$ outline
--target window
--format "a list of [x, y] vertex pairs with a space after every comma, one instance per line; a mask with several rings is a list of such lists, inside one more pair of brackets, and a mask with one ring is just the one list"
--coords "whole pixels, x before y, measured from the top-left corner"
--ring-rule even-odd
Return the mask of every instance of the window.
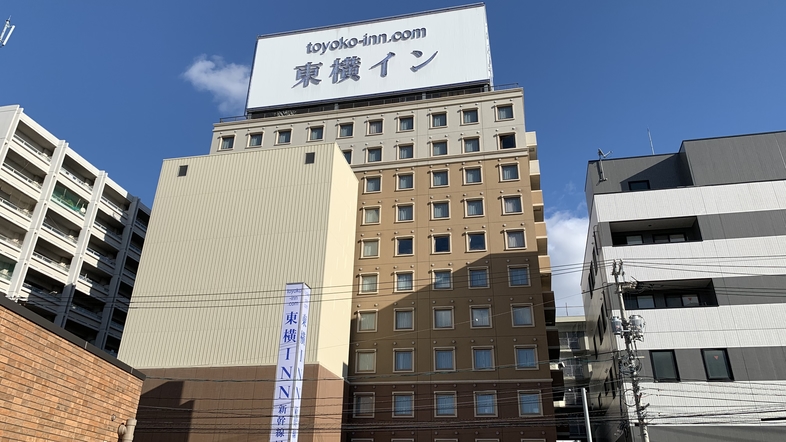
[[365, 275], [360, 275], [360, 294], [371, 293], [377, 293], [377, 287], [378, 275], [374, 274], [369, 274]]
[[379, 240], [362, 240], [362, 258], [377, 257], [379, 256]]
[[403, 330], [412, 330], [414, 326], [414, 310], [395, 310], [394, 330], [398, 331]]
[[381, 177], [366, 177], [366, 191], [367, 193], [374, 192], [380, 192], [381, 190]]
[[474, 307], [474, 306], [470, 308], [471, 312], [471, 322], [470, 326], [473, 328], [486, 328], [491, 327], [491, 307]]
[[324, 136], [324, 130], [323, 126], [314, 126], [316, 127], [311, 127], [309, 131], [309, 140], [312, 141], [323, 140]]
[[465, 110], [462, 112], [463, 116], [463, 124], [468, 124], [477, 123], [478, 121], [478, 113], [477, 109], [473, 109], [469, 110]]
[[399, 159], [406, 159], [413, 158], [413, 146], [411, 145], [404, 145], [398, 147], [399, 157]]
[[371, 373], [375, 372], [376, 355], [375, 351], [371, 350], [372, 351], [356, 351], [356, 373]]
[[507, 105], [503, 106], [498, 106], [497, 109], [497, 114], [498, 120], [502, 120], [511, 119], [513, 118], [513, 110], [512, 105]]
[[263, 137], [263, 133], [258, 133], [254, 134], [249, 135], [249, 147], [257, 147], [262, 146]]
[[642, 180], [640, 181], [629, 181], [628, 184], [629, 190], [632, 191], [648, 190], [650, 189], [650, 185], [649, 180]]
[[653, 234], [653, 243], [669, 243], [686, 242], [686, 237], [684, 233], [674, 233], [670, 234]]
[[451, 251], [450, 242], [450, 235], [433, 235], [433, 253], [448, 253]]
[[464, 170], [465, 174], [465, 184], [470, 184], [481, 183], [482, 181], [481, 168], [468, 168]]
[[381, 120], [375, 120], [373, 121], [369, 121], [368, 124], [368, 133], [369, 135], [380, 134], [383, 132], [383, 121]]
[[494, 370], [493, 355], [493, 348], [473, 348], [473, 370]]
[[488, 288], [488, 269], [485, 268], [481, 269], [468, 269], [469, 277], [469, 288]]
[[378, 224], [380, 221], [380, 208], [378, 207], [363, 208], [363, 224]]
[[402, 222], [413, 221], [414, 217], [414, 205], [398, 205], [397, 208], [397, 221]]
[[506, 181], [519, 180], [519, 174], [518, 165], [514, 164], [507, 165], [501, 165], [501, 180]]
[[414, 251], [413, 244], [413, 237], [408, 237], [406, 238], [396, 238], [396, 256], [408, 255], [412, 255]]
[[374, 393], [355, 393], [354, 400], [353, 413], [353, 417], [358, 418], [374, 418]]
[[485, 251], [486, 249], [485, 232], [481, 232], [477, 233], [467, 233], [468, 251]]
[[371, 148], [367, 150], [367, 162], [380, 162], [382, 159], [381, 152], [382, 154], [382, 149], [380, 148]]
[[655, 308], [655, 303], [653, 295], [640, 295], [636, 297], [638, 304], [638, 309], [651, 309]]
[[278, 130], [277, 144], [287, 144], [291, 142], [291, 130], [280, 130], [279, 132]]
[[413, 406], [414, 400], [414, 393], [393, 393], [393, 417], [414, 417], [414, 410]]
[[466, 203], [466, 217], [484, 216], [484, 212], [483, 199], [474, 199], [472, 200], [466, 200], [465, 205]]
[[656, 381], [662, 382], [666, 382], [670, 381], [674, 382], [679, 381], [679, 377], [676, 362], [675, 353], [670, 350], [664, 350], [660, 351], [649, 351], [653, 369], [653, 376]]
[[506, 240], [506, 250], [517, 249], [525, 249], [525, 234], [523, 230], [512, 230], [505, 232]]
[[448, 186], [448, 171], [433, 171], [432, 174], [432, 187]]
[[643, 236], [641, 235], [626, 235], [626, 244], [629, 245], [639, 245], [643, 244]]
[[229, 150], [233, 149], [234, 143], [234, 136], [230, 136], [232, 137], [222, 137], [221, 139], [220, 150]]
[[352, 151], [350, 150], [344, 150], [346, 151], [342, 151], [344, 157], [348, 164], [351, 164], [352, 155]]
[[435, 360], [435, 370], [440, 371], [450, 371], [455, 370], [454, 349], [442, 348], [444, 349], [435, 349], [434, 354]]
[[413, 288], [413, 273], [409, 272], [404, 273], [396, 273], [396, 291], [411, 291]]
[[399, 131], [403, 132], [404, 131], [410, 131], [414, 129], [414, 119], [411, 115], [406, 117], [400, 117], [399, 120]]
[[449, 329], [453, 328], [453, 308], [434, 308], [434, 329]]
[[480, 151], [480, 145], [479, 138], [468, 138], [464, 139], [464, 151], [465, 153], [476, 152]]
[[181, 165], [178, 167], [178, 171], [177, 175], [178, 177], [182, 177], [187, 175], [188, 165]]
[[433, 289], [452, 289], [452, 274], [451, 270], [435, 270], [433, 273], [434, 277]]
[[496, 392], [475, 392], [475, 416], [496, 416], [497, 413], [496, 408]]
[[433, 219], [445, 219], [450, 217], [449, 212], [449, 202], [432, 202], [433, 214]]
[[409, 349], [405, 350], [399, 349], [394, 349], [394, 371], [403, 372], [411, 372], [414, 370], [413, 361], [414, 361], [413, 354], [413, 350]]
[[520, 416], [539, 415], [542, 413], [541, 407], [540, 394], [537, 392], [525, 392], [521, 391], [518, 393], [519, 411]]
[[511, 196], [503, 197], [503, 214], [518, 214], [522, 213], [522, 204], [520, 194], [515, 196]]
[[314, 164], [315, 160], [315, 152], [307, 152], [305, 155], [305, 164]]
[[529, 326], [533, 326], [532, 306], [530, 305], [523, 306], [519, 305], [515, 305], [511, 307], [512, 319], [512, 323], [514, 327]]
[[509, 268], [508, 266], [509, 284], [511, 287], [524, 286], [529, 286], [529, 270], [527, 266], [510, 266]]
[[456, 394], [451, 392], [452, 393], [435, 393], [435, 415], [439, 417], [440, 416], [456, 416]]
[[505, 134], [499, 136], [500, 149], [507, 149], [516, 147], [516, 143], [515, 134]]
[[397, 190], [408, 190], [413, 188], [414, 184], [414, 174], [402, 174], [398, 175], [397, 186]]
[[732, 381], [733, 377], [728, 359], [727, 352], [725, 349], [709, 349], [705, 350], [702, 350], [702, 354], [707, 378], [710, 381]]
[[437, 127], [443, 127], [447, 125], [447, 114], [445, 113], [439, 113], [437, 114], [432, 114], [432, 127], [436, 128]]
[[447, 145], [447, 141], [439, 141], [437, 142], [433, 142], [432, 145], [432, 156], [437, 156], [446, 155], [448, 154]]
[[345, 123], [339, 125], [339, 138], [350, 137], [354, 136], [353, 135], [353, 123]]
[[358, 332], [372, 331], [376, 331], [377, 327], [377, 311], [363, 311], [358, 313]]
[[537, 369], [538, 367], [536, 351], [536, 348], [532, 347], [515, 347], [516, 369]]

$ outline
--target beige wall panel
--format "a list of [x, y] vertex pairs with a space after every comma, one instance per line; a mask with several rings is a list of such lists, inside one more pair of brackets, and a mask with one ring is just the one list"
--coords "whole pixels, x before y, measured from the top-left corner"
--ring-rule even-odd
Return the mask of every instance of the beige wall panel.
[[[335, 165], [333, 154], [341, 155], [332, 144], [253, 151], [229, 155], [175, 159], [164, 161], [142, 260], [121, 350], [121, 357], [139, 367], [162, 367], [212, 365], [255, 365], [275, 363], [282, 308], [281, 299], [285, 283], [302, 281], [312, 286], [312, 306], [319, 305], [327, 244], [332, 182]], [[307, 362], [316, 361], [317, 339], [308, 342]], [[316, 152], [316, 163], [305, 165], [305, 152]], [[318, 314], [312, 315], [311, 330], [320, 330]], [[187, 176], [178, 177], [178, 167], [188, 165]]]

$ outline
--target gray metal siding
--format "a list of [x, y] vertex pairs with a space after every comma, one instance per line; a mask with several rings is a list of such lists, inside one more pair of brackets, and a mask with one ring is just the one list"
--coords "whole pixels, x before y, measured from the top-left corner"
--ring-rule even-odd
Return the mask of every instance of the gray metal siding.
[[683, 142], [681, 150], [686, 153], [693, 181], [697, 186], [777, 180], [786, 180], [786, 132], [771, 133], [688, 141]]
[[[722, 278], [713, 278], [713, 283], [719, 305], [734, 305], [767, 304], [786, 303], [786, 275], [760, 275], [756, 276], [742, 276]], [[757, 269], [753, 268], [744, 273], [757, 273]], [[756, 266], [756, 260], [744, 264]]]

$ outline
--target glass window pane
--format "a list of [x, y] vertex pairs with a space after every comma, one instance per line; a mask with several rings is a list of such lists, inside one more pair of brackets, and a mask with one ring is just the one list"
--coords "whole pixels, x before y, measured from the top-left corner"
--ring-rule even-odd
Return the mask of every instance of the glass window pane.
[[626, 236], [626, 244], [629, 245], [639, 245], [643, 244], [643, 239], [641, 235], [630, 235]]
[[453, 359], [453, 350], [435, 350], [435, 370], [454, 370]]
[[682, 300], [681, 296], [677, 295], [668, 295], [665, 297], [666, 305], [669, 308], [678, 308], [683, 306], [682, 304]]
[[474, 369], [478, 370], [493, 369], [493, 364], [492, 349], [473, 349]]
[[413, 187], [413, 175], [399, 175], [398, 186], [399, 189], [412, 189]]
[[499, 136], [500, 142], [500, 148], [502, 149], [515, 148], [516, 146], [515, 134], [509, 134], [507, 135], [501, 135]]
[[490, 314], [490, 308], [484, 308], [471, 308], [472, 318], [472, 327], [491, 327]]
[[262, 144], [262, 139], [263, 135], [261, 134], [252, 134], [249, 141], [249, 146], [261, 146]]
[[227, 149], [232, 149], [234, 144], [234, 137], [223, 137], [221, 141], [221, 148], [222, 150]]
[[519, 393], [519, 397], [520, 411], [522, 415], [536, 415], [541, 413], [540, 406], [540, 399], [539, 394], [535, 393]]
[[473, 234], [468, 234], [469, 242], [469, 251], [481, 250], [486, 250], [485, 241], [485, 233], [475, 233]]
[[359, 395], [355, 397], [355, 407], [354, 414], [357, 416], [363, 416], [372, 415], [374, 410], [374, 395]]
[[521, 199], [518, 195], [514, 197], [504, 197], [504, 203], [505, 213], [522, 213], [522, 208]]
[[469, 272], [470, 280], [469, 285], [473, 288], [484, 287], [488, 287], [488, 277], [486, 269], [470, 269]]
[[399, 146], [399, 157], [400, 159], [404, 159], [413, 158], [413, 146]]
[[707, 376], [709, 380], [731, 380], [732, 378], [727, 358], [726, 350], [702, 350]]
[[376, 312], [361, 312], [359, 315], [359, 330], [363, 331], [376, 330]]
[[672, 351], [651, 351], [650, 354], [652, 361], [654, 375], [654, 379], [660, 381], [675, 381], [679, 380], [677, 370], [675, 356]]
[[452, 416], [456, 414], [456, 404], [455, 395], [451, 394], [436, 394], [436, 416]]
[[376, 192], [381, 190], [381, 178], [379, 177], [370, 177], [366, 179], [366, 191], [369, 192]]
[[408, 394], [398, 394], [394, 396], [394, 407], [393, 416], [409, 416], [413, 414], [413, 396]]
[[401, 273], [397, 275], [396, 289], [400, 291], [412, 290], [413, 284], [413, 273]]
[[409, 205], [405, 206], [398, 206], [398, 221], [409, 221], [413, 220], [413, 206]]
[[347, 162], [347, 163], [351, 164], [352, 152], [351, 150], [347, 150], [342, 152]]
[[451, 288], [451, 271], [434, 271], [434, 288], [439, 289], [447, 289]]
[[291, 131], [287, 130], [285, 131], [280, 131], [278, 135], [278, 143], [280, 144], [289, 143], [291, 138]]
[[517, 165], [503, 165], [502, 168], [502, 180], [514, 180], [519, 179], [518, 169]]
[[496, 415], [495, 404], [495, 394], [484, 394], [480, 393], [476, 395], [476, 415]]
[[395, 351], [395, 371], [413, 371], [413, 355], [412, 351]]
[[379, 241], [363, 241], [363, 257], [374, 257], [378, 256], [378, 251]]
[[435, 236], [434, 239], [434, 252], [437, 253], [450, 252], [450, 236]]
[[397, 241], [397, 255], [408, 255], [413, 254], [413, 238], [398, 238]]
[[478, 114], [477, 110], [467, 110], [463, 112], [463, 121], [465, 124], [478, 122]]
[[685, 242], [686, 240], [685, 234], [681, 233], [677, 233], [679, 234], [670, 234], [669, 237], [669, 242], [673, 243], [678, 242]]
[[480, 150], [479, 145], [479, 139], [477, 138], [470, 138], [464, 140], [464, 151], [467, 152], [477, 152]]
[[435, 328], [451, 328], [453, 325], [452, 314], [452, 310], [448, 309], [438, 309], [434, 310], [435, 318]]
[[533, 324], [531, 306], [515, 306], [512, 308], [513, 316], [513, 326], [527, 326]]
[[483, 209], [483, 200], [472, 200], [467, 202], [467, 216], [481, 216], [484, 214]]
[[442, 141], [444, 142], [434, 142], [432, 145], [433, 152], [432, 155], [436, 156], [443, 155], [447, 155], [447, 142]]
[[513, 115], [512, 106], [500, 106], [496, 109], [498, 109], [498, 119], [500, 120], [513, 118]]
[[381, 149], [379, 148], [375, 148], [373, 149], [369, 149], [368, 152], [368, 162], [377, 162], [381, 161]]
[[413, 311], [395, 311], [395, 328], [398, 330], [405, 330], [413, 328]]
[[511, 232], [507, 232], [507, 246], [509, 249], [516, 248], [524, 248], [525, 246], [524, 236], [524, 232], [520, 231], [515, 231]]
[[413, 117], [403, 117], [399, 119], [399, 130], [401, 131], [405, 131], [412, 130], [414, 127]]
[[655, 308], [655, 306], [654, 299], [652, 295], [639, 295], [637, 298], [638, 304], [638, 308], [641, 309], [648, 309]]
[[323, 127], [319, 126], [321, 127], [312, 127], [310, 133], [310, 140], [314, 141], [315, 140], [322, 140], [323, 138]]
[[535, 348], [516, 348], [516, 358], [517, 368], [537, 368], [536, 353]]
[[339, 136], [342, 137], [351, 137], [353, 134], [353, 124], [349, 123], [351, 124], [342, 124], [340, 125], [340, 129]]
[[377, 134], [382, 133], [382, 130], [383, 124], [381, 120], [379, 121], [373, 121], [369, 122], [369, 134]]
[[448, 185], [448, 172], [446, 171], [440, 171], [438, 172], [433, 172], [433, 186], [444, 186]]
[[377, 275], [361, 275], [361, 287], [360, 291], [364, 293], [372, 292], [376, 292], [377, 286]]
[[701, 305], [699, 299], [698, 295], [682, 295], [682, 301], [684, 306], [687, 307], [693, 307]]
[[524, 267], [509, 267], [510, 286], [525, 286], [529, 285], [529, 275], [528, 268]]
[[433, 209], [434, 215], [432, 216], [436, 219], [441, 218], [449, 218], [449, 203], [444, 202], [442, 203], [433, 203]]
[[380, 213], [379, 208], [375, 208], [371, 209], [365, 209], [364, 212], [364, 223], [369, 224], [378, 223], [379, 221], [379, 215]]
[[466, 183], [480, 183], [481, 181], [481, 171], [478, 167], [473, 169], [466, 169], [465, 171], [466, 175]]
[[432, 126], [435, 127], [441, 127], [446, 126], [446, 114], [434, 114], [432, 117]]
[[366, 372], [375, 371], [375, 353], [371, 352], [358, 352], [357, 355], [357, 372]]

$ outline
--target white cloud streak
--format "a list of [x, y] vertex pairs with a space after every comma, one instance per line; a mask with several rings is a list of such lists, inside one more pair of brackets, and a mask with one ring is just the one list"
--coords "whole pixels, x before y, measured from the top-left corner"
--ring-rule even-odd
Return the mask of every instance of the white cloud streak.
[[[548, 252], [550, 256], [552, 267], [558, 268], [552, 279], [552, 288], [555, 293], [555, 301], [558, 315], [583, 315], [583, 307], [564, 308], [566, 304], [570, 306], [583, 306], [583, 298], [581, 294], [581, 274], [580, 269], [584, 259], [584, 254], [588, 224], [588, 218], [574, 215], [568, 211], [558, 211], [550, 215], [545, 219], [548, 235]], [[570, 266], [560, 268], [559, 266]]]
[[225, 115], [238, 115], [243, 114], [249, 81], [250, 71], [249, 66], [232, 63], [226, 63], [222, 57], [218, 56], [207, 57], [203, 54], [196, 58], [181, 76], [195, 87], [199, 91], [208, 91], [213, 95], [214, 101], [218, 103], [218, 109]]

